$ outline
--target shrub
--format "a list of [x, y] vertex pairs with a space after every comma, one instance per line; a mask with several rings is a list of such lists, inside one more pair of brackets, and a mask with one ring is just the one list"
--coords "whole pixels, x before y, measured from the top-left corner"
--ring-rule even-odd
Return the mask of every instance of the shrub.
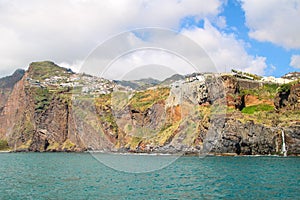
[[0, 140], [0, 150], [5, 150], [9, 149], [9, 148], [8, 144], [6, 140]]
[[270, 105], [266, 104], [262, 104], [258, 105], [250, 106], [243, 108], [242, 113], [247, 114], [254, 114], [256, 112], [266, 111], [270, 111], [274, 110], [274, 107]]
[[286, 83], [288, 84], [284, 84], [279, 87], [278, 90], [279, 93], [289, 92], [291, 88], [292, 84], [290, 83]]
[[43, 89], [44, 88], [36, 88], [34, 91], [35, 106], [35, 110], [38, 112], [43, 112], [41, 111], [46, 110], [50, 103], [51, 98], [51, 94], [47, 88]]
[[159, 88], [155, 89], [152, 89], [140, 92], [135, 93], [133, 97], [131, 98], [130, 103], [133, 109], [143, 112], [152, 106], [152, 105], [161, 100], [166, 100], [169, 95], [170, 89], [168, 88]]
[[289, 92], [292, 86], [296, 84], [299, 84], [300, 83], [300, 79], [284, 84], [282, 84], [277, 90], [277, 92], [281, 93], [285, 92]]

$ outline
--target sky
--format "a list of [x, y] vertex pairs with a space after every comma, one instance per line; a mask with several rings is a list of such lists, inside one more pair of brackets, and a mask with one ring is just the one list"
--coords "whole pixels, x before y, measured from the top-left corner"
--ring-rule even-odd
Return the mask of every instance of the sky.
[[[61, 66], [70, 68], [76, 71], [81, 71], [82, 67], [91, 54], [104, 43], [124, 32], [130, 33], [126, 39], [114, 45], [110, 50], [117, 49], [121, 46], [128, 45], [133, 41], [137, 43], [147, 42], [147, 38], [137, 35], [134, 30], [146, 27], [155, 27], [173, 31], [194, 42], [202, 48], [214, 64], [217, 71], [222, 72], [237, 69], [260, 75], [279, 77], [289, 72], [300, 71], [300, 15], [300, 0], [221, 0], [133, 0], [111, 1], [81, 0], [28, 0], [24, 1], [18, 0], [0, 0], [0, 77], [6, 76], [13, 73], [18, 68], [26, 69], [31, 62], [36, 61], [50, 60]], [[187, 69], [186, 64], [179, 59], [178, 54], [170, 51], [147, 50], [135, 51], [120, 57], [114, 64], [119, 64], [119, 69], [129, 66], [179, 66], [183, 69]], [[186, 44], [179, 47], [178, 52], [187, 57], [195, 52], [190, 51], [188, 43], [181, 43]]]

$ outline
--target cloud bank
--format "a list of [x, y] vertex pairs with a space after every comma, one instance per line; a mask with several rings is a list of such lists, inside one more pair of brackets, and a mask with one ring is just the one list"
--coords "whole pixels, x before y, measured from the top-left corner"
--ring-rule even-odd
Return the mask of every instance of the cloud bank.
[[12, 0], [12, 1], [0, 0], [0, 75], [10, 73], [16, 68], [25, 68], [30, 62], [38, 60], [52, 60], [58, 63], [73, 65], [79, 63], [99, 44], [108, 38], [117, 33], [139, 27], [146, 27], [150, 26], [163, 27], [174, 29], [178, 28], [180, 20], [186, 16], [195, 16], [200, 19], [206, 16], [214, 16], [218, 14], [221, 4], [218, 0], [204, 1], [194, 0], [178, 1], [168, 0], [162, 1], [158, 0], [148, 1], [125, 0], [117, 1], [78, 0], [70, 1], [66, 0], [58, 1], [44, 1], [32, 0], [24, 1]]
[[264, 57], [248, 55], [246, 51], [247, 45], [244, 41], [237, 39], [234, 34], [229, 34], [223, 33], [211, 25], [211, 23], [207, 20], [205, 20], [203, 28], [196, 28], [189, 30], [184, 31], [183, 33], [193, 39], [204, 48], [213, 61], [217, 67], [219, 71], [230, 71], [230, 69], [236, 69], [258, 74], [264, 74], [264, 71], [267, 66], [265, 62], [266, 58]]
[[271, 42], [275, 44], [283, 47], [287, 49], [300, 49], [300, 24], [298, 21], [300, 18], [300, 0], [294, 0], [253, 0], [249, 1], [245, 0], [242, 0], [242, 7], [245, 11], [246, 23], [250, 30], [249, 35], [250, 37], [259, 41], [267, 42]]
[[[229, 70], [235, 68], [263, 75], [267, 67], [265, 57], [257, 55], [252, 55], [247, 52], [248, 44], [233, 34], [227, 34], [221, 31], [227, 26], [225, 16], [221, 16], [224, 2], [220, 0], [189, 0], [181, 1], [165, 0], [139, 1], [133, 0], [111, 1], [81, 0], [44, 1], [32, 0], [25, 1], [11, 0], [0, 0], [0, 77], [11, 73], [17, 68], [26, 68], [30, 62], [42, 60], [51, 60], [65, 67], [69, 67], [77, 71], [87, 57], [98, 45], [118, 33], [141, 27], [161, 27], [179, 31], [193, 40], [203, 47], [216, 65], [219, 71]], [[243, 5], [246, 15], [247, 24], [250, 29], [250, 36], [260, 41], [270, 41], [288, 48], [300, 48], [299, 33], [299, 26], [296, 22], [291, 25], [285, 22], [293, 17], [299, 19], [299, 1], [244, 1]], [[137, 56], [148, 55], [143, 64], [157, 64], [154, 60], [160, 57], [149, 52], [132, 55], [126, 58], [123, 62], [133, 63], [139, 60]], [[183, 19], [191, 17], [197, 21], [204, 20], [204, 27], [181, 27]], [[161, 59], [164, 63], [166, 58], [161, 54]], [[168, 64], [176, 64], [175, 59]], [[280, 5], [272, 5], [278, 2]], [[275, 29], [281, 27], [280, 31]]]

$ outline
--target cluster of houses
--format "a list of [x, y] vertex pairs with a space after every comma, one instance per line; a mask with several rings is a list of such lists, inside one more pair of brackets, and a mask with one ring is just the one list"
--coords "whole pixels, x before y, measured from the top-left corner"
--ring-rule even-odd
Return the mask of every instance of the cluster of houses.
[[185, 78], [185, 82], [192, 82], [197, 80], [198, 81], [203, 82], [205, 81], [205, 77], [203, 73], [192, 73], [194, 74], [186, 75]]
[[42, 83], [38, 80], [33, 79], [29, 78], [26, 78], [26, 80], [29, 84], [30, 86], [37, 87], [45, 87], [44, 84], [40, 84]]
[[254, 79], [253, 77], [248, 75], [245, 73], [239, 71], [233, 70], [232, 71], [232, 75], [238, 78], [251, 80], [255, 80]]
[[[39, 87], [43, 88], [48, 87], [76, 88], [80, 88], [81, 94], [96, 95], [107, 94], [111, 93], [116, 85], [113, 81], [111, 81], [101, 78], [84, 74], [85, 73], [81, 73], [77, 74], [73, 73], [68, 76], [53, 76], [42, 81], [37, 80], [29, 78], [27, 78], [27, 82], [33, 87]], [[255, 80], [262, 83], [270, 83], [283, 84], [288, 83], [292, 81], [300, 79], [300, 73], [296, 72], [294, 73], [290, 73], [286, 75], [281, 78], [276, 78], [271, 76], [269, 77], [261, 77], [260, 80]], [[183, 84], [192, 82], [197, 81], [205, 83], [206, 76], [212, 75], [210, 73], [192, 73], [194, 74], [186, 75], [183, 79], [176, 81], [171, 84], [171, 87], [176, 88]], [[254, 78], [246, 73], [240, 72], [232, 69], [231, 75], [241, 79], [254, 80]], [[126, 86], [125, 88], [121, 87], [121, 89], [130, 90]], [[224, 75], [223, 73], [219, 75]], [[225, 75], [229, 75], [228, 73]]]
[[294, 81], [300, 79], [300, 72], [291, 72], [287, 74], [282, 77], [282, 78], [289, 79]]
[[65, 88], [81, 88], [81, 93], [86, 94], [95, 95], [112, 93], [111, 92], [113, 89], [114, 85], [112, 82], [105, 79], [93, 76], [91, 76], [83, 74], [74, 74], [68, 77], [66, 76], [53, 76], [49, 78], [47, 78], [43, 81], [35, 80], [36, 79], [27, 78], [27, 81], [31, 87], [40, 87], [42, 88], [51, 87], [60, 88], [58, 87]]
[[261, 80], [262, 82], [266, 82], [280, 84], [285, 84], [293, 81], [292, 79], [282, 78], [276, 78], [272, 76], [268, 76], [270, 77], [263, 77]]
[[184, 79], [176, 81], [171, 84], [171, 88], [172, 87], [178, 88], [181, 84], [190, 83], [195, 81], [199, 81], [204, 83], [205, 81], [205, 74], [201, 73], [194, 73], [192, 74], [186, 75], [184, 78]]
[[[289, 83], [293, 81], [298, 80], [300, 77], [300, 72], [294, 72], [284, 75], [283, 77], [277, 78], [273, 76], [264, 77], [260, 77], [260, 79], [255, 81], [264, 83], [268, 83], [283, 84]], [[240, 71], [234, 70], [232, 70], [232, 75], [238, 78], [250, 80], [254, 80], [255, 79], [251, 76], [249, 76], [249, 73], [245, 73]]]
[[[264, 77], [260, 77], [255, 75], [251, 76], [251, 74], [242, 72], [233, 69], [231, 73], [221, 73], [218, 75], [228, 75], [236, 77], [240, 79], [248, 80], [248, 81], [252, 82], [254, 81], [262, 84], [266, 83], [285, 84], [300, 79], [300, 72], [295, 72], [289, 73], [280, 78], [276, 78], [272, 76]], [[176, 81], [170, 85], [173, 87], [178, 88], [182, 84], [188, 83], [196, 81], [203, 82], [205, 82], [206, 76], [208, 76], [212, 74], [210, 73], [192, 73], [194, 74], [186, 75], [184, 79]], [[253, 76], [259, 77], [259, 80], [255, 80]]]

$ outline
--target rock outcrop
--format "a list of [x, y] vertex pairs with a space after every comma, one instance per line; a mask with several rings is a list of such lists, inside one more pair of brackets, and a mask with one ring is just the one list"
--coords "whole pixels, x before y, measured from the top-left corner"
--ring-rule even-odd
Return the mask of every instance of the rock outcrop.
[[0, 79], [0, 114], [4, 108], [5, 105], [11, 93], [14, 86], [17, 82], [21, 80], [25, 73], [25, 71], [21, 69], [18, 69], [10, 76], [5, 77]]
[[296, 84], [286, 84], [281, 87], [280, 90], [276, 96], [275, 99], [274, 103], [277, 109], [300, 110], [300, 84], [298, 83], [294, 83]]
[[290, 91], [288, 98], [288, 107], [292, 110], [300, 110], [300, 84], [298, 83], [299, 84], [292, 85]]

